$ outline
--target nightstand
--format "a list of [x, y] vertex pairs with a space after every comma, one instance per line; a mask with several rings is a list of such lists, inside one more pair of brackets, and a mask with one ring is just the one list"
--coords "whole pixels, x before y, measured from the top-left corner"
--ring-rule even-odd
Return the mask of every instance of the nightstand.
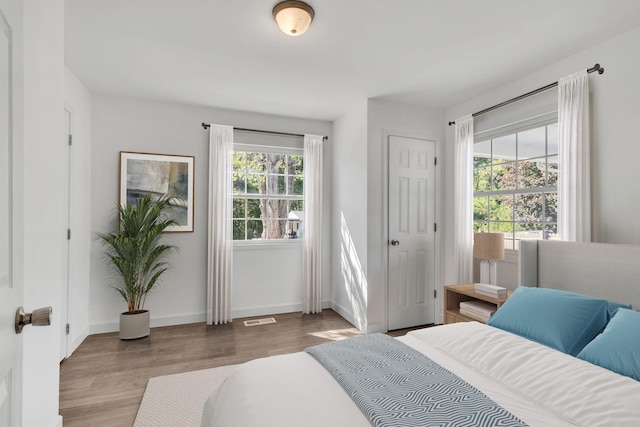
[[506, 298], [494, 298], [474, 292], [474, 284], [458, 284], [456, 285], [449, 285], [444, 287], [444, 316], [445, 324], [458, 322], [477, 321], [477, 320], [460, 313], [459, 307], [461, 302], [466, 301], [483, 301], [495, 305], [498, 310], [509, 297], [512, 292], [508, 290]]

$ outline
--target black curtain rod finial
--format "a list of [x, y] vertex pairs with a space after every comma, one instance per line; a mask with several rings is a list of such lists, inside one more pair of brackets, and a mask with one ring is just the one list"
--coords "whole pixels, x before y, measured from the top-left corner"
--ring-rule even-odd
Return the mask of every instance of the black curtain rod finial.
[[450, 126], [456, 124], [456, 122], [454, 121], [449, 121], [448, 124]]
[[206, 129], [210, 128], [210, 125], [203, 122], [202, 122], [201, 126], [206, 130]]

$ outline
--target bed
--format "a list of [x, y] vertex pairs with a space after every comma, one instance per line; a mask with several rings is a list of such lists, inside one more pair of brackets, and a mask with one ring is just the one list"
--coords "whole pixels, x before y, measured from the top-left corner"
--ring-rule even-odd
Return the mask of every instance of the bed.
[[[428, 425], [637, 426], [640, 422], [640, 313], [630, 309], [629, 304], [640, 307], [640, 269], [634, 262], [640, 258], [640, 247], [596, 244], [583, 245], [560, 242], [523, 242], [520, 255], [520, 287], [487, 325], [475, 322], [458, 323], [417, 330], [396, 339], [368, 336], [336, 343], [322, 344], [320, 356], [313, 350], [251, 361], [238, 368], [207, 401], [203, 414], [202, 426], [372, 426]], [[424, 384], [405, 374], [411, 369], [402, 368], [392, 374], [375, 371], [380, 366], [408, 363], [414, 366], [413, 359], [436, 366], [434, 370], [448, 377], [432, 381], [433, 371], [423, 374]], [[359, 345], [401, 346], [381, 351], [399, 362], [383, 360], [369, 348], [348, 352]], [[371, 406], [380, 405], [386, 413], [372, 413]], [[366, 386], [356, 390], [349, 381]], [[345, 365], [345, 371], [336, 371], [336, 365]], [[379, 383], [383, 377], [393, 384]], [[326, 355], [333, 352], [337, 362]]]

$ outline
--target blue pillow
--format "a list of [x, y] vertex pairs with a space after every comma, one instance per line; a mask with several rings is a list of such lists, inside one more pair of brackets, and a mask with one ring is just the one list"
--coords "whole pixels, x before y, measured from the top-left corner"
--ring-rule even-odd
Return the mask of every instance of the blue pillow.
[[577, 355], [591, 340], [603, 330], [608, 320], [608, 306], [607, 301], [569, 292], [552, 289], [527, 287], [520, 286], [497, 312], [490, 319], [487, 324], [516, 334], [573, 356]]
[[610, 301], [607, 301], [608, 311], [608, 317], [609, 321], [613, 317], [616, 312], [618, 308], [631, 309], [632, 309], [632, 305], [630, 304], [623, 304]]
[[620, 374], [640, 381], [640, 313], [620, 307], [603, 332], [592, 341], [579, 353], [577, 357]]

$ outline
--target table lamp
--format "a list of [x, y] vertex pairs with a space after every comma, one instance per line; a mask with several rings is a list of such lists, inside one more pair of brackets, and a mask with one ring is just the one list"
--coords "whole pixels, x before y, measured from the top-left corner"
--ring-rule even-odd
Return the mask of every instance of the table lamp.
[[497, 265], [495, 261], [504, 259], [504, 233], [490, 233], [474, 233], [474, 242], [473, 257], [483, 260], [480, 263], [480, 282], [489, 284], [496, 285], [496, 279]]

